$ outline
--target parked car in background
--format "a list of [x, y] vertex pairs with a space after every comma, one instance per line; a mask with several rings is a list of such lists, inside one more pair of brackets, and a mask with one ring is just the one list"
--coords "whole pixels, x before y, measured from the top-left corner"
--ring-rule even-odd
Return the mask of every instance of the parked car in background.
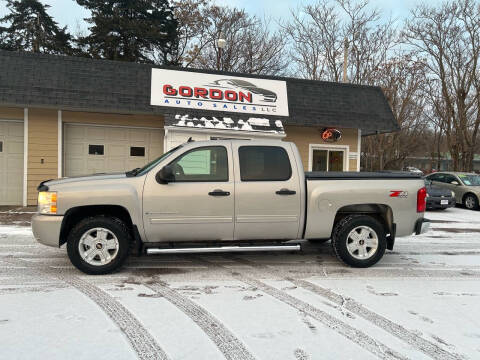
[[427, 190], [427, 194], [426, 205], [428, 210], [437, 209], [444, 210], [450, 207], [454, 207], [456, 205], [455, 194], [454, 192], [448, 189], [439, 186], [433, 185], [431, 180], [425, 179], [425, 185]]
[[455, 195], [456, 204], [463, 204], [468, 209], [479, 209], [480, 187], [480, 175], [472, 173], [458, 172], [438, 172], [426, 176], [426, 179], [431, 181], [433, 185], [453, 191]]
[[421, 174], [423, 175], [423, 172], [419, 169], [414, 167], [408, 166], [404, 168], [404, 171], [406, 171], [414, 173]]

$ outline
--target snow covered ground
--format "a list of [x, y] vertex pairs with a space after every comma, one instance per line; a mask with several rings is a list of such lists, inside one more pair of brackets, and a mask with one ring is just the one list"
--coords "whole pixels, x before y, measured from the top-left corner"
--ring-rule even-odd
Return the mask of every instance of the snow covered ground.
[[353, 269], [342, 265], [334, 258], [329, 243], [321, 245], [306, 244], [302, 253], [266, 253], [165, 256], [131, 258], [122, 272], [102, 277], [85, 276], [71, 267], [65, 249], [47, 248], [36, 243], [28, 227], [0, 225], [0, 359], [283, 359], [480, 359], [480, 212], [455, 208], [444, 211], [428, 212], [426, 216], [434, 221], [432, 230], [424, 235], [397, 239], [394, 252], [389, 252], [377, 266], [367, 269]]

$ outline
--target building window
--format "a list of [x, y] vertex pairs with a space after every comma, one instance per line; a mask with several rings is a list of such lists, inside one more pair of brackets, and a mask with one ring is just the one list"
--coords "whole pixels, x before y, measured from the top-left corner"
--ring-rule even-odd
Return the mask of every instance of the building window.
[[104, 155], [104, 145], [89, 145], [89, 150], [88, 150], [89, 155]]
[[0, 141], [0, 153], [3, 152], [3, 141]]
[[333, 149], [323, 148], [311, 148], [310, 158], [311, 160], [311, 171], [346, 171], [346, 151], [342, 149], [338, 149], [332, 148]]
[[272, 146], [241, 146], [239, 150], [240, 169], [241, 181], [285, 181], [291, 178], [292, 171], [288, 155], [284, 148]]
[[144, 157], [145, 155], [145, 147], [132, 147], [134, 146], [130, 147], [130, 156]]

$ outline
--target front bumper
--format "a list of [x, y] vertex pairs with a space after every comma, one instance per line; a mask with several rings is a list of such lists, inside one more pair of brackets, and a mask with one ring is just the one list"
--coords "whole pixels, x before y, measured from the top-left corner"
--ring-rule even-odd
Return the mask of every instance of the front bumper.
[[[455, 198], [451, 197], [427, 197], [427, 209], [433, 209], [446, 208], [455, 206], [456, 200], [455, 202]], [[440, 202], [445, 201], [449, 202], [447, 204], [443, 204]]]
[[430, 220], [423, 218], [418, 220], [417, 221], [415, 227], [415, 234], [418, 235], [426, 233], [429, 230], [430, 226]]
[[63, 216], [53, 215], [45, 215], [35, 214], [32, 219], [32, 231], [35, 238], [39, 243], [49, 246], [56, 247], [60, 247], [60, 234]]

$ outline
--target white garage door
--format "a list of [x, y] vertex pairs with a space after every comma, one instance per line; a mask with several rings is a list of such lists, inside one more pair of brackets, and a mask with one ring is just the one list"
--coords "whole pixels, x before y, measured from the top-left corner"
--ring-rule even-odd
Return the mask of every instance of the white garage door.
[[66, 124], [64, 130], [64, 153], [65, 176], [71, 176], [124, 171], [140, 167], [159, 156], [163, 153], [163, 129], [146, 129], [119, 127]]
[[23, 122], [11, 121], [6, 121], [0, 120], [0, 205], [21, 205], [23, 198], [23, 184], [24, 140], [24, 131]]

